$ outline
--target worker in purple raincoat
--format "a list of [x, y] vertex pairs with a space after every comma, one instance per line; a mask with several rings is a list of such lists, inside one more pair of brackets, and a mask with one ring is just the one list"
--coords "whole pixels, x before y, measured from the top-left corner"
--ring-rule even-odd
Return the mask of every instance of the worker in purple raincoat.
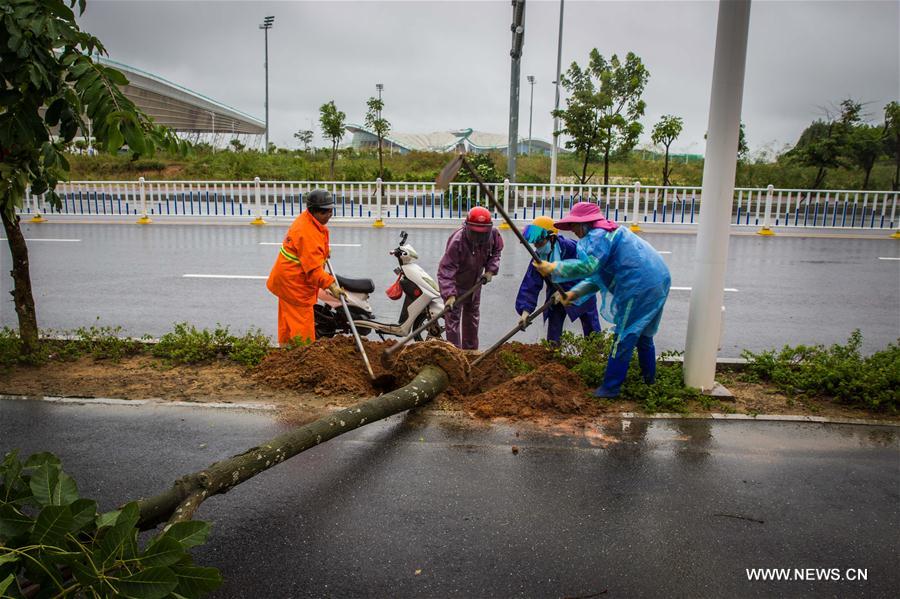
[[490, 212], [481, 206], [469, 210], [465, 224], [454, 232], [448, 240], [444, 255], [440, 261], [437, 275], [441, 294], [446, 306], [450, 307], [444, 316], [447, 341], [462, 349], [477, 349], [481, 289], [457, 305], [455, 299], [478, 284], [483, 276], [487, 283], [498, 273], [503, 242], [500, 234], [493, 226]]
[[[524, 229], [523, 234], [526, 240], [533, 245], [536, 252], [542, 260], [554, 262], [577, 257], [576, 241], [559, 236], [551, 217], [540, 216]], [[566, 316], [572, 321], [580, 319], [584, 336], [601, 330], [595, 295], [586, 300], [579, 304], [573, 303], [567, 306], [557, 303], [544, 312], [544, 319], [547, 323], [547, 340], [552, 343], [559, 344]], [[545, 301], [549, 300], [554, 290], [550, 283], [536, 270], [533, 263], [530, 262], [516, 298], [515, 308], [523, 326], [537, 306], [539, 294], [543, 288], [547, 288]], [[564, 292], [570, 290], [577, 282], [559, 283]]]

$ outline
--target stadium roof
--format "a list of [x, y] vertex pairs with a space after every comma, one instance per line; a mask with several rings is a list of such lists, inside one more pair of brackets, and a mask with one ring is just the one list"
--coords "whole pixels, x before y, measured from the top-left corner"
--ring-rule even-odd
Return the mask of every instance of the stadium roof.
[[[452, 131], [443, 131], [427, 133], [396, 133], [392, 132], [384, 138], [385, 142], [403, 150], [412, 151], [423, 151], [444, 152], [453, 150], [457, 145], [462, 143], [468, 150], [479, 151], [489, 151], [494, 150], [505, 151], [508, 145], [507, 135], [477, 131], [468, 128]], [[354, 135], [354, 146], [361, 138], [377, 135], [361, 125], [349, 124], [346, 129]], [[535, 150], [549, 152], [552, 147], [552, 143], [534, 137], [531, 141]], [[528, 138], [518, 140], [520, 147], [527, 146]]]
[[121, 71], [129, 81], [129, 85], [121, 86], [123, 93], [158, 124], [166, 126], [178, 132], [188, 132], [233, 134], [261, 134], [265, 132], [265, 123], [261, 120], [185, 87], [143, 70], [103, 57], [95, 57], [94, 60]]

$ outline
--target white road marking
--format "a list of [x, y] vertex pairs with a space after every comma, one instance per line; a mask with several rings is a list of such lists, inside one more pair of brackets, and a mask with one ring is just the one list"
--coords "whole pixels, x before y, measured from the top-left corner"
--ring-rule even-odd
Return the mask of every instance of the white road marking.
[[668, 255], [673, 253], [670, 251], [658, 251], [659, 254], [664, 255]]
[[267, 276], [245, 275], [226, 275], [204, 274], [183, 274], [182, 278], [197, 278], [220, 279], [249, 279], [264, 280], [268, 278]]
[[[362, 244], [354, 244], [336, 243], [332, 243], [328, 245], [331, 247], [361, 247]], [[279, 246], [283, 244], [280, 242], [259, 242], [259, 245]]]
[[[39, 242], [81, 242], [81, 239], [72, 239], [50, 238], [26, 238], [25, 241], [28, 242], [36, 241]], [[8, 241], [8, 238], [0, 238], [0, 241]]]
[[879, 260], [900, 261], [900, 257], [878, 257]]
[[[693, 287], [676, 287], [674, 286], [669, 288], [672, 291], [691, 291]], [[724, 288], [725, 293], [726, 292], [738, 292], [739, 290], [735, 288]]]

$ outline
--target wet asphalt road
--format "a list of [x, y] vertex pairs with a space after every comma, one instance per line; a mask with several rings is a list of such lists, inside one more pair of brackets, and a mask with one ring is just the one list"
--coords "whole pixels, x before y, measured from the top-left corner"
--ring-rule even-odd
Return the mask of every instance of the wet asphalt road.
[[[225, 323], [235, 332], [257, 327], [275, 336], [276, 302], [260, 279], [209, 279], [183, 278], [184, 274], [244, 275], [267, 276], [276, 256], [278, 244], [290, 223], [282, 222], [259, 228], [243, 225], [189, 225], [155, 224], [151, 226], [79, 224], [22, 225], [27, 238], [79, 239], [71, 242], [31, 241], [29, 248], [37, 311], [42, 328], [71, 329], [92, 324], [121, 325], [127, 334], [157, 336], [171, 329], [173, 322], [187, 321], [206, 328]], [[844, 238], [732, 236], [725, 287], [738, 290], [725, 292], [726, 315], [721, 356], [737, 357], [744, 348], [758, 351], [788, 344], [843, 342], [856, 327], [863, 331], [865, 351], [872, 352], [900, 338], [900, 261], [879, 259], [900, 257], [900, 244], [881, 233], [866, 238]], [[395, 280], [393, 258], [386, 253], [396, 245], [399, 228], [337, 225], [332, 227], [333, 264], [342, 275], [374, 278], [376, 290], [370, 301], [380, 319], [394, 322], [399, 314], [399, 303], [391, 302], [382, 291]], [[529, 257], [507, 230], [500, 276], [483, 291], [481, 346], [485, 348], [515, 325], [514, 299]], [[672, 273], [673, 287], [691, 287], [696, 236], [689, 234], [647, 232], [645, 237], [662, 253]], [[672, 289], [656, 344], [660, 349], [683, 350], [690, 291]], [[410, 228], [409, 241], [421, 255], [420, 263], [433, 277], [451, 228]], [[4, 242], [0, 251], [0, 298], [0, 326], [14, 326], [15, 316], [9, 293], [11, 286], [9, 251]], [[534, 326], [516, 339], [533, 342], [544, 334], [543, 326]]]
[[[204, 504], [197, 517], [214, 522], [211, 538], [194, 553], [199, 563], [220, 567], [227, 581], [217, 597], [593, 597], [604, 591], [603, 597], [896, 597], [900, 582], [900, 430], [892, 427], [746, 422], [610, 420], [589, 437], [549, 434], [502, 426], [480, 427], [438, 414], [405, 414], [367, 426], [311, 450]], [[197, 408], [52, 405], [45, 402], [0, 400], [0, 453], [17, 446], [24, 453], [56, 451], [84, 494], [98, 499], [103, 510], [126, 500], [158, 493], [179, 476], [241, 451], [284, 430], [267, 416]], [[746, 568], [865, 568], [867, 581], [748, 582]]]

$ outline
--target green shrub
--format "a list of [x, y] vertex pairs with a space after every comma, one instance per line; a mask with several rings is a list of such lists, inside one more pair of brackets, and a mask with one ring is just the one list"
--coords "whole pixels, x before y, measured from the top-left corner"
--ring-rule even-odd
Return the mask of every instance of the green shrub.
[[21, 353], [21, 342], [19, 338], [18, 332], [8, 327], [0, 328], [0, 367], [7, 368], [16, 364], [20, 361]]
[[152, 351], [153, 355], [169, 363], [176, 364], [193, 364], [207, 362], [217, 358], [226, 356], [234, 338], [229, 333], [228, 327], [218, 324], [212, 332], [207, 329], [200, 330], [185, 322], [174, 324], [174, 330], [163, 335]]
[[254, 366], [260, 363], [265, 356], [270, 350], [270, 339], [259, 328], [250, 330], [241, 337], [234, 338], [228, 355], [230, 359], [245, 366]]
[[112, 327], [106, 326], [93, 326], [86, 328], [82, 327], [75, 330], [73, 334], [75, 338], [71, 344], [75, 347], [77, 352], [83, 355], [89, 355], [96, 359], [109, 359], [113, 361], [118, 361], [124, 357], [141, 353], [144, 349], [144, 344], [137, 340], [121, 336], [123, 330], [121, 326]]
[[499, 354], [499, 359], [508, 372], [513, 375], [516, 376], [522, 375], [532, 371], [534, 368], [517, 355], [508, 351], [501, 351]]
[[[699, 390], [683, 385], [682, 363], [676, 362], [662, 362], [666, 358], [675, 356], [677, 351], [660, 354], [657, 366], [656, 382], [651, 385], [644, 384], [636, 355], [632, 357], [625, 383], [620, 398], [639, 402], [645, 412], [683, 412], [687, 410], [687, 401], [699, 398]], [[588, 387], [598, 387], [603, 383], [607, 360], [615, 338], [614, 334], [608, 332], [594, 333], [587, 337], [579, 336], [565, 330], [558, 346], [550, 345], [556, 357], [581, 377]]]
[[196, 364], [208, 362], [218, 358], [227, 358], [245, 366], [252, 366], [258, 364], [270, 349], [270, 339], [259, 329], [252, 329], [239, 338], [229, 333], [229, 327], [218, 324], [214, 330], [200, 329], [186, 323], [175, 323], [173, 331], [162, 336], [152, 351], [153, 355], [170, 364]]
[[120, 510], [99, 514], [96, 501], [80, 498], [75, 481], [62, 470], [60, 460], [51, 453], [33, 454], [22, 464], [15, 451], [5, 455], [0, 471], [0, 596], [5, 597], [199, 597], [220, 587], [222, 579], [217, 569], [195, 566], [187, 549], [204, 543], [209, 531], [209, 524], [199, 521], [187, 521], [174, 524], [141, 546], [138, 537], [139, 508], [137, 502], [128, 503]]
[[861, 331], [855, 330], [845, 345], [835, 344], [828, 348], [822, 345], [785, 347], [779, 351], [772, 350], [759, 353], [744, 351], [742, 355], [750, 361], [745, 378], [749, 380], [770, 382], [788, 396], [808, 396], [823, 395], [847, 405], [895, 413], [900, 407], [900, 345], [890, 343], [887, 348], [867, 357], [862, 356], [859, 351], [862, 341]]

